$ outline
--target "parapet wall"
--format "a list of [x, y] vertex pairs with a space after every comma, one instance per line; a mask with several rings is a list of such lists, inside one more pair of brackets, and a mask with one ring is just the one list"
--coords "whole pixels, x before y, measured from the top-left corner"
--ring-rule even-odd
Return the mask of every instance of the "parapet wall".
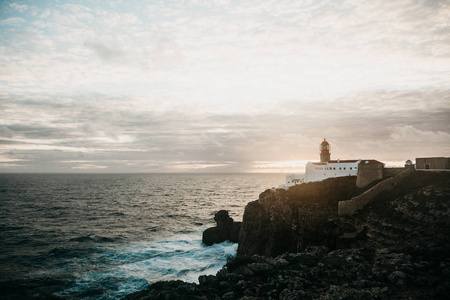
[[351, 199], [346, 201], [340, 201], [338, 204], [338, 215], [351, 215], [358, 210], [362, 208], [374, 198], [381, 193], [385, 191], [391, 190], [404, 178], [415, 172], [414, 168], [408, 168], [395, 176], [385, 180], [379, 183], [373, 187], [362, 194]]
[[360, 188], [366, 186], [372, 182], [383, 178], [383, 164], [379, 163], [380, 164], [376, 163], [366, 164], [362, 162], [358, 164], [358, 169], [356, 185]]

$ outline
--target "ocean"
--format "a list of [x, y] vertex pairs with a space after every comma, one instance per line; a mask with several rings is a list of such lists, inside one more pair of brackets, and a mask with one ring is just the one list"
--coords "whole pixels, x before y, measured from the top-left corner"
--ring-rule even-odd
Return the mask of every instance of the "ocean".
[[162, 280], [181, 280], [198, 283], [198, 276], [215, 274], [237, 250], [237, 245], [227, 242], [209, 247], [203, 245], [200, 238], [204, 229], [215, 225], [213, 218], [215, 212], [225, 208], [235, 221], [241, 221], [245, 206], [249, 202], [257, 199], [259, 194], [268, 189], [284, 182], [284, 174], [0, 174], [0, 294], [3, 299], [30, 299], [41, 296], [56, 295], [70, 299], [119, 299], [132, 292], [144, 289], [151, 283]]

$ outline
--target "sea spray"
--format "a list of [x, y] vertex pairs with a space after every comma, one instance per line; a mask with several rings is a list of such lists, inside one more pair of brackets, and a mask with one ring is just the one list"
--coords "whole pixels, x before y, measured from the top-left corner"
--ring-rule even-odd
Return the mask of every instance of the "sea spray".
[[69, 297], [82, 295], [84, 299], [118, 299], [135, 291], [144, 289], [151, 283], [164, 280], [180, 280], [198, 283], [199, 275], [212, 275], [217, 273], [227, 261], [227, 259], [236, 255], [237, 244], [226, 242], [208, 247], [201, 243], [200, 232], [193, 234], [178, 235], [147, 242], [135, 242], [127, 245], [113, 246], [115, 245], [102, 246], [103, 251], [96, 254], [94, 258], [95, 262], [90, 262], [94, 270], [77, 273], [73, 286], [57, 294]]

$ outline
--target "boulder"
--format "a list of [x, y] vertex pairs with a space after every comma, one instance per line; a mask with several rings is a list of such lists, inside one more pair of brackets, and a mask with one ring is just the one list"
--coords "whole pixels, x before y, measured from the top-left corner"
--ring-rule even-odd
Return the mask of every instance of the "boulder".
[[229, 215], [227, 210], [221, 210], [215, 214], [214, 219], [218, 225], [207, 229], [203, 232], [202, 241], [203, 243], [209, 246], [217, 243], [221, 243], [228, 240], [229, 241], [235, 243], [238, 241], [241, 222], [235, 222]]

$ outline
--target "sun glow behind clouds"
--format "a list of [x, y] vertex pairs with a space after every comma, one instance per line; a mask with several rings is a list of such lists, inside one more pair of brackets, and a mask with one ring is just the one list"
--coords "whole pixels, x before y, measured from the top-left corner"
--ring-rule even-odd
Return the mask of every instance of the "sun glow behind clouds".
[[275, 161], [256, 161], [254, 165], [254, 170], [258, 172], [269, 173], [305, 173], [305, 166], [308, 161], [302, 160], [296, 161], [283, 161], [279, 162]]
[[323, 136], [331, 138], [339, 156], [373, 158], [386, 161], [400, 161], [423, 155], [442, 155], [450, 150], [449, 120], [450, 116], [450, 51], [447, 34], [450, 29], [450, 7], [447, 1], [358, 1], [264, 1], [91, 1], [69, 1], [49, 2], [1, 1], [0, 6], [0, 155], [5, 158], [1, 170], [60, 171], [76, 166], [61, 161], [84, 160], [82, 167], [106, 166], [108, 171], [171, 172], [182, 171], [255, 172], [304, 172], [304, 160], [317, 158], [317, 144]]

